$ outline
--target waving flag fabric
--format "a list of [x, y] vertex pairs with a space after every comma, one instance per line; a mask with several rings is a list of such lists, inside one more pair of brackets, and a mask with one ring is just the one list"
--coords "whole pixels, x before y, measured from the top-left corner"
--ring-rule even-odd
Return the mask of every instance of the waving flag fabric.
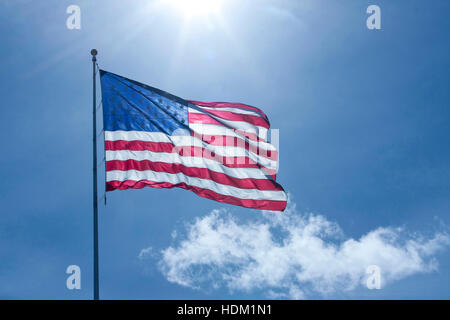
[[202, 197], [225, 203], [256, 209], [283, 211], [286, 205], [287, 197], [282, 187], [275, 181], [276, 177], [278, 153], [274, 146], [266, 140], [270, 125], [267, 117], [259, 108], [237, 103], [188, 101], [172, 95], [166, 92], [106, 71], [100, 70], [101, 79], [105, 141], [106, 181], [106, 191], [144, 188], [142, 187], [167, 188], [179, 187], [190, 190]]

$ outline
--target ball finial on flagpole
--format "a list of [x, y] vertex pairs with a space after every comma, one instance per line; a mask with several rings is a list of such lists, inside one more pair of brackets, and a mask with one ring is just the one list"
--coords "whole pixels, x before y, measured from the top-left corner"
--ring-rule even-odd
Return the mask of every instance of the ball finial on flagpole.
[[92, 60], [94, 62], [96, 62], [96, 56], [98, 53], [99, 52], [95, 49], [93, 49], [91, 50]]

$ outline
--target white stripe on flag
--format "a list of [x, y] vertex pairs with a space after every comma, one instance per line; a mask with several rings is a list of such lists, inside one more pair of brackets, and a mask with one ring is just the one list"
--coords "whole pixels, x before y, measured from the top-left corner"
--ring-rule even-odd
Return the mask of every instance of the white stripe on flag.
[[[189, 127], [195, 132], [200, 135], [225, 135], [232, 130], [224, 126], [214, 124], [194, 123], [189, 123]], [[258, 128], [258, 132], [247, 130], [245, 130], [244, 134], [234, 133], [233, 135], [238, 137], [243, 138], [245, 133], [250, 133], [254, 134], [265, 141], [267, 140], [268, 129], [261, 127], [256, 127], [254, 128]], [[232, 122], [237, 122], [235, 121], [229, 121]], [[238, 129], [240, 128], [235, 128]]]
[[[170, 143], [180, 150], [184, 147], [188, 147], [193, 146], [198, 147], [202, 147], [216, 154], [217, 158], [222, 157], [248, 157], [248, 158], [264, 167], [275, 170], [277, 167], [277, 161], [267, 158], [267, 151], [264, 149], [259, 149], [258, 152], [263, 155], [259, 155], [243, 147], [235, 146], [228, 146], [212, 145], [205, 142], [194, 136], [169, 136], [163, 133], [156, 132], [134, 131], [105, 131], [105, 141], [118, 141], [116, 140], [132, 141], [161, 142]], [[197, 155], [195, 153], [191, 155], [197, 158], [201, 156], [201, 154]], [[264, 145], [270, 145], [274, 150], [274, 147], [267, 143]], [[185, 154], [185, 156], [189, 156], [189, 154]]]
[[[215, 120], [224, 124], [234, 129], [240, 130], [246, 132], [255, 134], [262, 139], [267, 140], [267, 135], [268, 129], [264, 127], [255, 125], [248, 122], [242, 121], [227, 120], [222, 118], [219, 116], [210, 113], [192, 112], [196, 109], [188, 108], [188, 113], [194, 113], [203, 114], [208, 116]], [[189, 119], [190, 127], [192, 123], [202, 123], [201, 121], [197, 122], [192, 122]], [[226, 129], [228, 127], [222, 126]], [[212, 123], [208, 125], [213, 125]], [[201, 129], [199, 132], [201, 133]]]
[[[128, 131], [119, 130], [115, 131], [105, 131], [105, 140], [110, 141], [116, 141], [120, 140], [127, 141], [135, 141], [164, 142], [168, 142], [178, 146], [188, 145], [192, 144], [190, 138], [194, 138], [195, 146], [203, 146], [208, 143], [201, 140], [202, 135], [195, 136], [183, 135], [172, 135], [170, 136], [164, 133], [160, 132], [134, 131]], [[260, 150], [263, 152], [268, 150], [272, 151], [276, 151], [276, 148], [270, 143], [262, 141], [256, 141], [248, 140], [249, 145]], [[242, 135], [235, 133], [234, 130], [225, 128], [219, 136], [219, 134], [215, 135], [219, 137], [221, 136], [242, 138]]]
[[[203, 109], [207, 111], [211, 110], [212, 111], [226, 111], [236, 113], [238, 114], [253, 115], [264, 119], [265, 118], [261, 117], [261, 114], [255, 111], [251, 110], [246, 110], [238, 108], [224, 107], [212, 108], [214, 107], [208, 107], [196, 105], [199, 108]], [[198, 113], [203, 113], [200, 111], [196, 110], [190, 107], [189, 112]]]
[[113, 171], [108, 171], [106, 177], [106, 182], [115, 181], [123, 181], [130, 180], [134, 181], [147, 180], [158, 182], [168, 182], [174, 184], [181, 183], [183, 182], [189, 185], [205, 189], [208, 189], [223, 195], [236, 197], [242, 199], [265, 200], [271, 200], [286, 201], [286, 194], [282, 191], [272, 191], [252, 189], [243, 189], [227, 185], [220, 184], [208, 179], [203, 179], [187, 176], [181, 173], [173, 174], [165, 172], [157, 172], [149, 170], [144, 171], [132, 170], [125, 171], [115, 170]]
[[232, 177], [243, 179], [247, 178], [258, 179], [267, 179], [266, 173], [262, 169], [254, 168], [234, 168], [228, 167], [214, 160], [199, 157], [181, 156], [176, 153], [169, 153], [145, 151], [133, 151], [127, 150], [113, 151], [105, 150], [106, 161], [119, 160], [119, 161], [134, 160], [139, 161], [148, 160], [152, 162], [172, 163], [181, 164], [187, 167], [199, 168], [203, 168], [228, 175]]

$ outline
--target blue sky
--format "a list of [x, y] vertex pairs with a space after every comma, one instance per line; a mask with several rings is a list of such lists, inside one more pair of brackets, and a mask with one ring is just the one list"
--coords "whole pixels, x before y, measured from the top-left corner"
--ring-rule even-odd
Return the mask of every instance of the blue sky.
[[[109, 192], [107, 206], [100, 205], [100, 296], [105, 299], [292, 298], [385, 299], [400, 298], [449, 299], [450, 257], [447, 234], [450, 223], [449, 75], [450, 65], [448, 36], [450, 3], [444, 0], [359, 1], [228, 0], [217, 13], [188, 16], [174, 5], [159, 1], [1, 0], [0, 9], [2, 40], [0, 51], [0, 85], [2, 89], [1, 131], [4, 152], [0, 160], [0, 299], [90, 299], [92, 295], [91, 76], [90, 48], [98, 48], [99, 67], [191, 100], [241, 102], [260, 107], [269, 117], [272, 127], [280, 130], [280, 169], [277, 179], [292, 196], [287, 221], [277, 224], [272, 216], [256, 211], [213, 202], [184, 190], [145, 189]], [[211, 238], [231, 230], [237, 231], [228, 244], [235, 245], [239, 235], [267, 226], [274, 239], [280, 238], [281, 255], [300, 255], [287, 233], [303, 231], [305, 226], [317, 226], [317, 220], [339, 226], [329, 239], [320, 232], [301, 239], [313, 244], [321, 241], [338, 253], [355, 240], [359, 247], [346, 255], [332, 254], [329, 261], [355, 268], [354, 273], [343, 274], [315, 260], [316, 277], [306, 275], [305, 259], [293, 264], [281, 264], [286, 276], [272, 284], [265, 273], [245, 287], [224, 278], [227, 273], [244, 274], [261, 250], [279, 247], [242, 248], [247, 261], [236, 263], [221, 255], [223, 265], [212, 260], [201, 266], [194, 257], [196, 253], [209, 256], [223, 247], [198, 248], [201, 239], [188, 233], [204, 223]], [[380, 290], [369, 290], [361, 284], [365, 263], [385, 263], [382, 268], [387, 280]], [[81, 266], [82, 290], [67, 290], [65, 269], [72, 264]], [[382, 30], [366, 29], [366, 8], [373, 3], [381, 7]], [[73, 3], [81, 7], [81, 30], [68, 30], [66, 8]], [[385, 228], [399, 239], [390, 242], [373, 231]], [[416, 258], [402, 256], [411, 245], [420, 249]], [[392, 250], [391, 263], [376, 253], [378, 249], [385, 252]], [[184, 260], [171, 259], [171, 253], [189, 257]], [[190, 285], [180, 283], [191, 273]], [[274, 266], [259, 263], [260, 270]], [[397, 270], [395, 261], [406, 263]], [[176, 263], [188, 264], [185, 270]], [[319, 283], [328, 288], [315, 287]]]

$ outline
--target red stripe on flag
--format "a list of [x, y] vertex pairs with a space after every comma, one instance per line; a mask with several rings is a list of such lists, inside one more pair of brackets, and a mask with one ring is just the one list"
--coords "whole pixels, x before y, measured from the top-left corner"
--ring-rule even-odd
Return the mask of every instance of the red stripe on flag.
[[181, 164], [173, 163], [154, 162], [147, 160], [138, 161], [129, 159], [124, 161], [118, 160], [111, 160], [106, 162], [106, 171], [119, 170], [123, 171], [132, 170], [136, 170], [140, 171], [151, 170], [157, 172], [165, 172], [173, 174], [182, 173], [187, 176], [211, 180], [218, 183], [244, 189], [270, 190], [273, 191], [283, 191], [282, 187], [274, 181], [267, 179], [258, 179], [248, 178], [242, 179], [230, 176], [224, 173], [214, 171], [204, 168], [188, 167]]
[[248, 123], [268, 129], [270, 128], [270, 124], [263, 117], [253, 116], [255, 115], [238, 114], [231, 112], [227, 111], [205, 110], [205, 114], [195, 113], [190, 113], [188, 117], [196, 122], [194, 123], [202, 123], [209, 124], [207, 123], [216, 124], [222, 124], [207, 113], [209, 113], [225, 120], [234, 121], [239, 121]]
[[175, 184], [164, 182], [156, 182], [148, 180], [135, 181], [133, 180], [128, 180], [124, 181], [110, 181], [106, 183], [107, 191], [131, 189], [140, 189], [144, 187], [161, 188], [169, 188], [180, 187], [192, 191], [202, 197], [216, 201], [240, 206], [250, 208], [264, 210], [284, 211], [287, 203], [286, 201], [270, 200], [262, 200], [242, 199], [230, 196], [226, 196], [207, 189], [197, 187], [188, 185], [184, 182]]
[[[190, 155], [195, 156], [200, 156], [207, 153], [212, 154], [213, 152], [206, 148], [189, 146], [183, 147], [184, 146], [175, 147], [171, 142], [156, 142], [135, 140], [131, 141], [118, 140], [112, 141], [107, 140], [105, 143], [105, 150], [115, 151], [120, 150], [125, 150], [142, 151], [146, 150], [156, 152], [177, 153], [182, 155], [183, 149], [187, 148], [185, 152], [189, 155], [189, 148], [194, 148]], [[237, 145], [237, 143], [233, 143], [233, 137], [215, 136], [202, 137], [209, 140], [202, 140], [206, 143], [217, 146], [241, 147], [252, 152], [256, 155], [275, 161], [277, 161], [277, 157], [278, 155], [276, 151], [264, 150], [248, 144], [244, 145], [245, 141], [241, 140], [243, 145]], [[255, 163], [254, 161], [250, 162], [241, 162], [244, 163]], [[226, 163], [235, 163], [236, 161]], [[250, 160], [248, 157], [244, 157]]]
[[105, 150], [114, 151], [123, 150], [142, 151], [146, 150], [154, 152], [158, 152], [173, 153], [175, 148], [173, 144], [169, 142], [156, 142], [135, 140], [133, 141], [128, 141], [120, 140], [110, 141], [106, 140], [105, 143]]
[[259, 146], [259, 144], [250, 144], [248, 140], [247, 141], [243, 139], [237, 137], [220, 135], [198, 135], [195, 133], [192, 135], [199, 138], [206, 143], [211, 145], [220, 146], [232, 146], [244, 148], [254, 153], [264, 157], [275, 161], [278, 160], [278, 152], [275, 150], [267, 150]]
[[[181, 156], [190, 157], [203, 158], [215, 161], [227, 167], [234, 168], [260, 168], [265, 170], [270, 175], [276, 174], [276, 170], [265, 167], [246, 156], [230, 157], [221, 156], [213, 152], [206, 148], [192, 146], [176, 147], [169, 143], [165, 143], [141, 141], [123, 141], [120, 140], [116, 141], [105, 141], [105, 150], [116, 151], [122, 150], [139, 151], [164, 152], [169, 153], [176, 153]], [[131, 144], [134, 148], [129, 148]]]
[[261, 109], [251, 106], [239, 103], [219, 102], [204, 102], [198, 101], [186, 100], [189, 102], [196, 105], [214, 108], [237, 108], [250, 110], [255, 111], [259, 113], [267, 120], [269, 120], [267, 116]]
[[[238, 134], [242, 136], [243, 139], [248, 139], [253, 141], [262, 142], [267, 142], [265, 139], [261, 138], [255, 134], [247, 132], [233, 128], [225, 126], [222, 124], [218, 124], [221, 126], [232, 130]], [[191, 126], [191, 135], [194, 136], [200, 136], [205, 134], [203, 132], [195, 131], [194, 131]], [[188, 119], [189, 117], [189, 123], [196, 124], [196, 122], [192, 121], [191, 122], [191, 117], [192, 113], [189, 113]], [[210, 124], [208, 123], [201, 123], [204, 124]], [[221, 135], [219, 136], [223, 136], [225, 135]], [[217, 125], [217, 123], [214, 124]]]

